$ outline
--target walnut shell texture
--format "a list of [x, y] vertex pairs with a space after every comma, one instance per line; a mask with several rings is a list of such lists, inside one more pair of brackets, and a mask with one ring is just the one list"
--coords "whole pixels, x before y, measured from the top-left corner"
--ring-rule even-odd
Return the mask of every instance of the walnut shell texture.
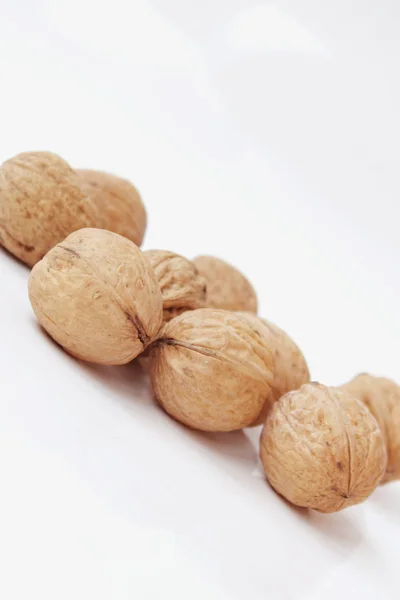
[[160, 287], [163, 299], [163, 304], [164, 320], [168, 321], [185, 311], [205, 307], [206, 299], [206, 283], [204, 278], [198, 273], [197, 269], [193, 263], [184, 257], [169, 251], [161, 250], [149, 250], [144, 253], [148, 259], [154, 271]]
[[310, 373], [305, 359], [300, 349], [292, 339], [284, 331], [274, 324], [252, 313], [246, 312], [241, 314], [260, 334], [268, 337], [275, 356], [274, 376], [271, 386], [269, 397], [266, 401], [260, 414], [253, 425], [257, 425], [264, 424], [267, 416], [272, 404], [288, 392], [299, 389], [302, 385], [310, 381]]
[[400, 387], [394, 382], [388, 379], [377, 377], [365, 373], [358, 376], [340, 388], [354, 395], [369, 409], [376, 419], [385, 439], [388, 459], [385, 475], [381, 483], [385, 483], [393, 480], [400, 479]]
[[326, 513], [331, 513], [361, 502], [373, 492], [385, 473], [386, 463], [386, 451], [383, 437], [376, 420], [361, 402], [346, 392], [314, 383], [302, 385], [299, 391], [289, 392], [273, 405], [263, 430], [260, 443], [260, 455], [267, 478], [274, 489], [293, 504], [314, 509]]
[[97, 229], [84, 229], [71, 234], [60, 244], [55, 247], [33, 268], [29, 281], [29, 294], [31, 303], [38, 320], [51, 337], [72, 355], [86, 361], [107, 365], [127, 363], [144, 350], [158, 332], [162, 322], [162, 299], [160, 290], [153, 271], [147, 259], [134, 243], [117, 234]]
[[143, 243], [146, 228], [147, 217], [144, 205], [136, 188], [128, 181], [117, 176], [96, 170], [78, 169], [77, 173], [83, 190], [92, 200], [98, 210], [99, 218], [98, 227], [117, 233], [129, 239], [139, 246]]
[[240, 429], [252, 423], [259, 413], [269, 392], [269, 384], [272, 380], [273, 354], [266, 340], [257, 335], [241, 316], [227, 311], [206, 308], [185, 312], [165, 325], [158, 339], [148, 350], [150, 357], [150, 376], [156, 398], [165, 410], [175, 419], [195, 429], [207, 431], [228, 431]]
[[20, 154], [13, 158], [4, 162], [0, 169], [0, 243], [10, 252], [31, 267], [53, 247], [73, 231], [95, 225], [97, 221], [97, 211], [81, 188], [78, 178], [74, 170], [62, 159], [54, 154], [43, 152], [30, 152]]
[[209, 307], [235, 311], [244, 311], [257, 312], [257, 298], [255, 290], [245, 276], [233, 266], [222, 260], [212, 256], [200, 256], [192, 260], [201, 275], [205, 278], [207, 286], [207, 306]]

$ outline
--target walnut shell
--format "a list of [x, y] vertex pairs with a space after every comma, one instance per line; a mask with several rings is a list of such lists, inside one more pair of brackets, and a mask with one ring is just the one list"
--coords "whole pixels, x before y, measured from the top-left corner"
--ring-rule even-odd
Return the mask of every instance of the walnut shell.
[[302, 385], [299, 391], [289, 392], [274, 404], [269, 414], [261, 436], [260, 455], [267, 478], [274, 489], [293, 504], [314, 509], [327, 514], [361, 502], [372, 493], [384, 475], [386, 464], [386, 451], [384, 441], [376, 420], [360, 401], [346, 392], [314, 383]]
[[209, 307], [235, 311], [244, 311], [257, 312], [257, 297], [255, 291], [250, 283], [243, 274], [234, 267], [226, 262], [213, 256], [200, 256], [192, 260], [201, 275], [205, 278], [207, 286], [207, 306]]
[[385, 475], [381, 483], [385, 483], [393, 480], [400, 479], [400, 387], [394, 382], [388, 379], [377, 377], [367, 374], [361, 374], [340, 388], [354, 395], [369, 409], [376, 419], [385, 439], [388, 459]]
[[20, 154], [13, 158], [4, 162], [0, 169], [0, 243], [13, 254], [31, 267], [45, 255], [47, 251], [60, 242], [70, 233], [78, 229], [95, 225], [97, 220], [97, 212], [82, 189], [75, 171], [62, 159], [54, 154], [43, 152], [30, 152]]
[[153, 271], [147, 259], [134, 243], [123, 237], [107, 231], [95, 229], [84, 229], [73, 233], [55, 247], [33, 268], [29, 281], [29, 294], [31, 303], [38, 320], [51, 337], [75, 357], [91, 362], [108, 365], [127, 363], [144, 350], [158, 332], [162, 321], [162, 299], [160, 290]]
[[304, 384], [310, 381], [310, 373], [305, 359], [300, 349], [290, 337], [284, 331], [274, 324], [251, 313], [245, 312], [240, 313], [260, 334], [268, 337], [273, 350], [275, 359], [274, 374], [269, 396], [264, 404], [262, 411], [253, 425], [257, 425], [264, 424], [269, 411], [273, 403], [288, 392], [299, 389]]
[[91, 199], [98, 210], [99, 220], [97, 226], [117, 233], [129, 239], [139, 246], [142, 244], [146, 228], [147, 218], [145, 208], [138, 192], [134, 186], [128, 181], [119, 177], [101, 171], [82, 169], [76, 171], [80, 181], [82, 188]]
[[160, 287], [163, 299], [163, 306], [164, 320], [168, 321], [186, 311], [204, 307], [206, 300], [206, 283], [203, 277], [198, 273], [197, 269], [193, 263], [184, 257], [169, 251], [161, 250], [149, 250], [144, 253], [148, 259], [154, 271]]
[[259, 337], [241, 316], [227, 311], [205, 308], [183, 313], [165, 325], [158, 339], [148, 350], [150, 358], [150, 375], [156, 398], [167, 412], [177, 420], [193, 428], [208, 431], [228, 431], [240, 429], [252, 423], [259, 413], [264, 402], [269, 393], [269, 384], [272, 380], [273, 354], [266, 340]]

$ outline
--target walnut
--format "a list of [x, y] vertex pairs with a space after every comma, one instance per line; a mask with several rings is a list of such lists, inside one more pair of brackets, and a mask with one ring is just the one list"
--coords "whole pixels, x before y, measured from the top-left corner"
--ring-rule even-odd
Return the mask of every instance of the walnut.
[[0, 243], [9, 251], [31, 267], [45, 255], [47, 251], [73, 231], [81, 228], [93, 226], [97, 220], [97, 212], [82, 189], [75, 171], [63, 160], [54, 154], [43, 152], [22, 153], [2, 164], [0, 171]]
[[134, 243], [123, 237], [107, 231], [95, 229], [83, 229], [68, 236], [62, 243], [57, 245], [33, 268], [29, 281], [29, 294], [31, 303], [38, 320], [47, 332], [68, 352], [78, 358], [91, 362], [108, 365], [127, 363], [144, 350], [158, 332], [162, 321], [162, 299], [160, 290], [153, 271], [147, 259]]
[[272, 323], [249, 312], [242, 312], [240, 313], [260, 335], [264, 335], [269, 338], [271, 347], [273, 349], [275, 358], [274, 375], [271, 385], [270, 393], [264, 404], [262, 411], [253, 425], [263, 424], [273, 403], [289, 391], [297, 390], [305, 383], [310, 382], [310, 375], [306, 361], [300, 349], [290, 337], [281, 329]]
[[363, 501], [372, 493], [383, 477], [386, 466], [386, 451], [384, 441], [376, 420], [360, 401], [346, 392], [314, 383], [302, 385], [299, 391], [289, 392], [273, 405], [263, 430], [260, 445], [260, 455], [267, 478], [274, 489], [292, 503], [327, 513], [334, 512]]
[[381, 483], [385, 483], [393, 480], [400, 479], [400, 387], [393, 381], [383, 378], [377, 377], [367, 374], [361, 374], [340, 388], [354, 395], [369, 409], [376, 419], [385, 439], [388, 458], [387, 462], [386, 473]]
[[129, 239], [139, 246], [142, 244], [146, 228], [147, 217], [145, 209], [140, 196], [135, 187], [128, 181], [119, 177], [103, 172], [93, 170], [77, 169], [77, 173], [83, 190], [92, 200], [98, 211], [100, 221], [97, 226], [117, 233]]
[[272, 380], [273, 354], [266, 339], [258, 336], [241, 316], [227, 311], [205, 308], [186, 312], [167, 323], [162, 330], [157, 341], [148, 350], [150, 361], [150, 376], [156, 397], [162, 406], [172, 417], [193, 428], [208, 431], [229, 431], [242, 428], [252, 423], [259, 413], [269, 392], [269, 385]]
[[242, 273], [231, 265], [218, 258], [210, 256], [198, 256], [193, 261], [200, 274], [205, 278], [207, 286], [207, 306], [234, 311], [244, 311], [257, 312], [257, 296], [252, 286]]
[[164, 320], [168, 321], [174, 317], [186, 311], [204, 307], [206, 299], [206, 284], [204, 278], [198, 273], [197, 269], [193, 263], [184, 257], [169, 251], [161, 250], [149, 250], [144, 253], [148, 259], [154, 271], [160, 287], [163, 299], [163, 306]]

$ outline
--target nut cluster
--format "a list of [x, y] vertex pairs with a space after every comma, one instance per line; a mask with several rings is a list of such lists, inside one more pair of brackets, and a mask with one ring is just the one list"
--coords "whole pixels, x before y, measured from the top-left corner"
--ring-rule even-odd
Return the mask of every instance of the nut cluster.
[[96, 171], [75, 171], [60, 156], [47, 152], [26, 152], [6, 161], [0, 168], [0, 243], [11, 253], [32, 268], [47, 252], [71, 233], [80, 229], [90, 227], [106, 229], [123, 235], [138, 245], [142, 242], [146, 226], [146, 213], [138, 192], [130, 183], [117, 177]]
[[168, 250], [140, 250], [146, 227], [146, 212], [138, 192], [130, 182], [103, 172], [71, 168], [63, 159], [48, 152], [30, 152], [6, 161], [0, 168], [0, 244], [32, 268], [29, 280], [29, 297], [37, 319], [49, 335], [70, 354], [79, 359], [103, 365], [121, 365], [138, 358], [145, 367], [157, 402], [174, 420], [200, 431], [227, 432], [261, 424], [260, 456], [267, 480], [277, 492], [294, 504], [327, 513], [334, 512], [365, 500], [380, 483], [400, 478], [400, 388], [392, 381], [363, 374], [337, 389], [310, 382], [309, 368], [300, 348], [284, 330], [257, 315], [258, 301], [253, 286], [239, 270], [219, 258], [203, 255], [192, 260]]

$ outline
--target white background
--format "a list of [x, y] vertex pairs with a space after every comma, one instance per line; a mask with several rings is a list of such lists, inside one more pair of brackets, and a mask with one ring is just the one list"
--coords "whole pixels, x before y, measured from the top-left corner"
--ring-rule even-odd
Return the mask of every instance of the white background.
[[[321, 1], [185, 0], [68, 0], [0, 0], [0, 161], [26, 149], [57, 151], [74, 166], [103, 169], [131, 178], [141, 191], [150, 218], [145, 248], [168, 248], [191, 257], [200, 253], [216, 254], [239, 266], [257, 286], [261, 313], [284, 328], [301, 344], [315, 379], [334, 386], [363, 370], [399, 379], [399, 269], [400, 9], [396, 0]], [[78, 364], [53, 345], [36, 327], [26, 295], [27, 270], [4, 253], [0, 253], [0, 597], [5, 600], [86, 599], [106, 600], [181, 598], [301, 600], [398, 597], [398, 558], [400, 554], [400, 483], [383, 487], [366, 504], [329, 517], [294, 509], [273, 493], [264, 481], [257, 460], [258, 431], [228, 435], [197, 435], [172, 422], [152, 403], [140, 371], [133, 366], [105, 369]]]

